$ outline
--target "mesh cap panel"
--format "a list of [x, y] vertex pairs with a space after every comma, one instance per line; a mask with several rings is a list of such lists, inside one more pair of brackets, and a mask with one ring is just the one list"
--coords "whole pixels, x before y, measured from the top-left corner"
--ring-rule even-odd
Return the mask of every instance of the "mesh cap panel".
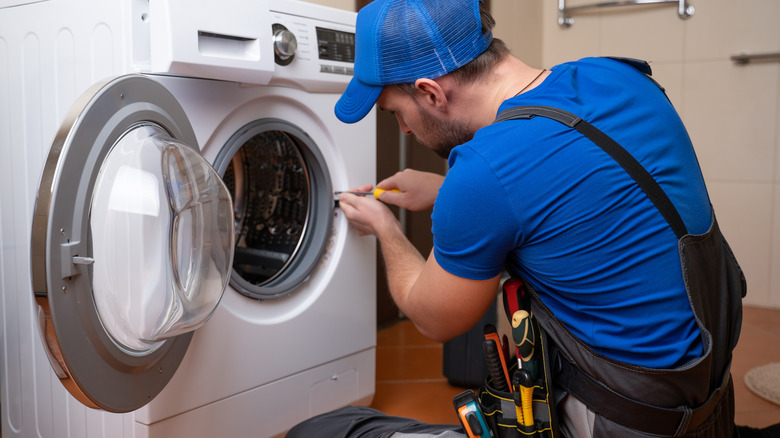
[[[462, 1], [419, 0], [393, 3], [389, 8], [378, 38], [378, 54], [381, 59], [378, 63], [383, 67], [377, 71], [376, 83], [383, 84], [412, 82], [420, 78], [438, 78], [468, 63], [486, 49], [485, 37], [481, 35], [481, 22], [479, 18], [478, 3], [472, 0]], [[475, 34], [481, 36], [475, 39]]]

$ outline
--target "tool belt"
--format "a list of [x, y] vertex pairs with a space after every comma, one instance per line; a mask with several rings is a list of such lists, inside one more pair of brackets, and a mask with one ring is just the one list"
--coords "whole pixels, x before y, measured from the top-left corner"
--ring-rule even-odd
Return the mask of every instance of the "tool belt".
[[453, 401], [464, 429], [470, 438], [514, 438], [525, 437], [548, 438], [558, 437], [555, 399], [552, 389], [553, 368], [551, 367], [549, 339], [529, 313], [530, 305], [528, 292], [519, 279], [509, 278], [503, 284], [504, 310], [512, 324], [512, 341], [506, 335], [500, 338], [494, 325], [488, 323], [485, 327], [485, 357], [489, 374], [483, 386], [479, 387], [476, 398], [470, 389], [457, 395]]
[[[506, 438], [527, 437], [552, 438], [561, 437], [557, 406], [565, 396], [577, 397], [595, 417], [593, 436], [648, 437], [731, 437], [733, 429], [734, 400], [729, 361], [718, 378], [717, 385], [707, 394], [709, 375], [706, 371], [712, 366], [713, 346], [705, 331], [706, 354], [688, 367], [669, 370], [649, 370], [599, 357], [574, 337], [539, 300], [534, 290], [517, 278], [509, 278], [503, 285], [504, 304], [507, 315], [517, 314], [518, 310], [533, 309], [529, 319], [530, 329], [522, 329], [533, 345], [533, 356], [516, 360], [521, 355], [521, 347], [510, 353], [505, 347], [502, 358], [492, 360], [486, 348], [486, 357], [490, 374], [477, 392], [480, 410], [493, 437]], [[677, 386], [684, 395], [678, 398], [679, 403], [668, 407], [649, 399], [655, 391], [664, 392], [664, 386]], [[534, 372], [531, 385], [520, 384], [516, 378], [507, 384], [505, 375], [515, 376], [519, 365]], [[591, 372], [598, 366], [600, 377], [608, 375], [612, 388], [576, 365], [572, 357], [586, 358], [591, 365], [584, 367]], [[516, 318], [511, 318], [515, 346], [523, 341], [516, 336]], [[540, 325], [537, 315], [543, 320], [545, 326], [555, 326], [550, 334]], [[523, 390], [532, 386], [531, 397], [523, 398]], [[702, 398], [701, 388], [706, 388], [702, 403], [688, 400]], [[562, 329], [570, 341], [560, 339]], [[513, 345], [505, 338], [502, 345]], [[469, 436], [485, 437], [489, 435], [474, 434]], [[506, 373], [500, 366], [506, 363]], [[566, 344], [563, 348], [557, 343]]]
[[[486, 349], [486, 357], [490, 374], [477, 394], [484, 416], [495, 437], [506, 438], [525, 437], [548, 438], [558, 437], [557, 426], [557, 417], [552, 383], [553, 375], [548, 337], [540, 328], [537, 322], [529, 313], [527, 290], [519, 279], [509, 278], [503, 284], [504, 309], [513, 326], [513, 342], [520, 345], [513, 349], [508, 347], [513, 344], [506, 338], [501, 342], [503, 350], [503, 364], [490, 359], [489, 353]], [[494, 329], [487, 325], [486, 330], [486, 338]], [[506, 375], [511, 376], [510, 381], [506, 382]], [[501, 367], [506, 365], [506, 374]]]
[[[535, 381], [532, 390], [531, 421], [527, 421], [528, 408], [523, 405], [521, 387], [510, 392], [497, 390], [492, 385], [492, 380], [488, 378], [484, 386], [480, 387], [477, 395], [487, 423], [495, 437], [505, 438], [526, 437], [551, 438], [560, 436], [554, 430], [556, 414], [555, 407], [550, 398], [548, 382], [544, 380]], [[516, 370], [517, 363], [509, 367], [510, 374]], [[519, 406], [517, 402], [518, 398], [521, 400]]]

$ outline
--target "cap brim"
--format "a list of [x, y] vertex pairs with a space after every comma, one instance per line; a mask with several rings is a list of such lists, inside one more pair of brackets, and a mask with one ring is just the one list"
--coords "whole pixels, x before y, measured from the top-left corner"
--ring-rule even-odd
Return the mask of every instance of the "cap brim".
[[375, 86], [366, 84], [353, 77], [346, 89], [336, 104], [335, 109], [335, 113], [339, 120], [345, 123], [354, 123], [359, 121], [365, 117], [371, 110], [382, 91], [383, 86]]

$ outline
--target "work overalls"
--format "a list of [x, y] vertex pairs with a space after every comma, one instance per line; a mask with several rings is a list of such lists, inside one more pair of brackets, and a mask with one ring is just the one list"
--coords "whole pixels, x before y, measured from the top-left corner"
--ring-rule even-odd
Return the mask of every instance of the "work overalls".
[[[690, 235], [670, 200], [648, 172], [619, 145], [603, 133], [575, 115], [551, 107], [517, 107], [503, 111], [494, 122], [540, 116], [554, 119], [582, 133], [615, 159], [643, 189], [671, 226], [678, 238], [678, 248], [688, 297], [701, 333], [704, 354], [696, 360], [673, 369], [656, 370], [619, 362], [598, 354], [570, 332], [539, 299], [535, 291], [530, 291], [533, 314], [551, 342], [549, 354], [554, 387], [561, 414], [565, 417], [560, 423], [562, 430], [577, 436], [616, 437], [623, 438], [669, 436], [700, 437], [731, 437], [734, 433], [734, 400], [730, 369], [732, 351], [738, 340], [742, 316], [741, 301], [746, 291], [745, 278], [730, 248], [721, 234], [713, 211], [710, 229], [704, 235]], [[645, 71], [642, 64], [631, 64], [649, 75], [649, 66]]]

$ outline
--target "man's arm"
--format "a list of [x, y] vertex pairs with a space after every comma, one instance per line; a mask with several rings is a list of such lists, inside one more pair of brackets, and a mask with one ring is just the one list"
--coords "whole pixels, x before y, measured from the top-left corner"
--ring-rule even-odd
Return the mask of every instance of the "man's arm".
[[400, 225], [388, 208], [377, 200], [349, 195], [341, 195], [340, 204], [347, 218], [360, 234], [372, 234], [378, 238], [387, 269], [389, 287], [392, 296], [399, 308], [415, 325], [422, 334], [437, 341], [446, 341], [472, 328], [487, 311], [495, 298], [500, 276], [485, 280], [471, 280], [448, 273], [437, 262], [432, 254], [425, 260], [402, 232]]
[[442, 268], [431, 253], [426, 262], [420, 275], [407, 293], [406, 306], [416, 313], [412, 315], [406, 313], [423, 335], [435, 340], [444, 342], [471, 329], [486, 313], [495, 299], [499, 285], [500, 275], [487, 280], [471, 280], [451, 274]]

